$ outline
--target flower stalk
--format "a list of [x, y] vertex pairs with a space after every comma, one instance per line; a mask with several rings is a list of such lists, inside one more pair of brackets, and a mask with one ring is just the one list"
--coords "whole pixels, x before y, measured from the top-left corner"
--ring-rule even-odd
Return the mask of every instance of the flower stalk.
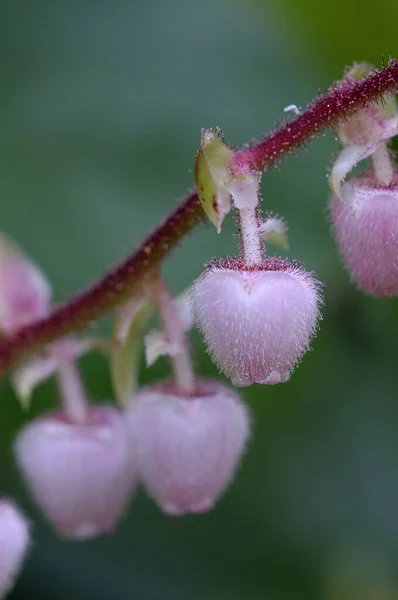
[[78, 424], [84, 424], [86, 420], [88, 408], [88, 404], [83, 385], [77, 368], [73, 361], [67, 361], [60, 363], [56, 373], [56, 378], [64, 413], [69, 419], [71, 423]]
[[373, 154], [371, 158], [372, 160], [373, 171], [377, 181], [382, 185], [386, 186], [390, 185], [393, 179], [394, 175], [394, 170], [389, 151], [388, 147], [386, 143], [382, 142], [377, 149]]
[[264, 256], [260, 234], [258, 218], [256, 208], [244, 208], [239, 210], [239, 220], [242, 238], [243, 248], [243, 252], [245, 264], [249, 266], [261, 264], [262, 260]]
[[195, 377], [184, 329], [183, 324], [175, 308], [173, 299], [161, 277], [154, 278], [153, 289], [154, 298], [157, 303], [159, 314], [162, 321], [167, 342], [173, 349], [170, 358], [172, 363], [176, 389], [181, 395], [188, 395], [192, 394], [195, 388]]

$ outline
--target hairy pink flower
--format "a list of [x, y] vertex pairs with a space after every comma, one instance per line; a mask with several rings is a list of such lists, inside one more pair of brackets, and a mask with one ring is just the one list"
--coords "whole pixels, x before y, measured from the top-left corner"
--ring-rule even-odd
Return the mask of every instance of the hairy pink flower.
[[133, 400], [127, 414], [134, 456], [138, 462], [140, 477], [147, 490], [165, 513], [172, 515], [182, 515], [186, 513], [198, 513], [210, 510], [219, 496], [233, 478], [249, 434], [249, 419], [246, 407], [234, 391], [215, 381], [199, 381], [193, 396], [178, 395], [173, 384], [162, 383], [142, 390]]
[[398, 180], [397, 176], [389, 186], [383, 186], [377, 183], [373, 177], [364, 176], [347, 180], [341, 187], [341, 200], [333, 195], [330, 200], [330, 208], [336, 238], [340, 252], [353, 280], [368, 293], [380, 297], [390, 297], [398, 295]]
[[28, 522], [13, 502], [7, 499], [0, 499], [0, 598], [4, 598], [13, 585], [16, 578], [20, 570], [29, 545], [29, 526]]
[[88, 408], [86, 422], [82, 424], [71, 423], [65, 415], [59, 412], [46, 415], [32, 422], [22, 429], [17, 438], [14, 448], [18, 464], [35, 499], [45, 515], [61, 535], [71, 539], [82, 540], [95, 537], [113, 531], [130, 498], [136, 479], [134, 466], [129, 451], [129, 445], [126, 425], [123, 417], [118, 410], [110, 406], [97, 406]]
[[225, 259], [209, 267], [192, 286], [191, 303], [196, 323], [202, 333], [212, 358], [236, 386], [248, 386], [253, 383], [272, 384], [288, 381], [291, 370], [305, 351], [315, 330], [319, 314], [318, 307], [319, 298], [318, 287], [312, 276], [297, 264], [276, 258], [264, 259], [260, 269], [258, 265], [249, 268], [241, 259]]

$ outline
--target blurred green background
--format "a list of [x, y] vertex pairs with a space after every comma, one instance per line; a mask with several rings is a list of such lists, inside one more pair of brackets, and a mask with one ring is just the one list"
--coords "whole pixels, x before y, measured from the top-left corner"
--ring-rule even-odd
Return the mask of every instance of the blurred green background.
[[[12, 234], [42, 266], [54, 285], [55, 301], [62, 301], [105, 271], [140, 241], [145, 233], [168, 212], [193, 181], [193, 162], [201, 127], [220, 125], [228, 140], [239, 143], [258, 136], [282, 120], [284, 107], [292, 103], [303, 106], [341, 74], [345, 65], [363, 59], [380, 66], [381, 54], [398, 56], [398, 3], [342, 0], [327, 4], [309, 0], [113, 0], [35, 0], [20, 2], [3, 0], [0, 5], [0, 228]], [[31, 413], [23, 414], [6, 380], [0, 383], [1, 493], [15, 496], [34, 521], [34, 540], [28, 561], [11, 599], [183, 600], [388, 600], [398, 597], [398, 311], [396, 301], [376, 300], [356, 291], [342, 268], [329, 232], [326, 210], [328, 191], [326, 173], [337, 147], [330, 133], [263, 177], [264, 206], [283, 215], [290, 225], [291, 256], [301, 259], [325, 284], [324, 318], [316, 341], [289, 383], [273, 387], [253, 386], [243, 392], [254, 416], [253, 438], [237, 480], [210, 515], [167, 519], [140, 491], [116, 536], [81, 544], [59, 542], [26, 497], [11, 457], [10, 446], [21, 423], [56, 403], [55, 386], [47, 382], [35, 394]], [[236, 250], [231, 218], [222, 236], [202, 225], [169, 260], [164, 270], [174, 292], [182, 291], [201, 271], [205, 260]], [[88, 356], [81, 363], [90, 394], [98, 401], [112, 396], [107, 364], [102, 357]], [[195, 332], [192, 345], [200, 374], [217, 374]], [[166, 362], [142, 373], [142, 382], [166, 375]], [[109, 320], [99, 327], [109, 331]]]

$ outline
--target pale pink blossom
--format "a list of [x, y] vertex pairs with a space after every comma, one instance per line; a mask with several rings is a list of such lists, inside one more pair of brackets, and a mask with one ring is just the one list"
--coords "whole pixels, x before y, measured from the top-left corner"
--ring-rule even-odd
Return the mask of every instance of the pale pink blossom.
[[225, 259], [209, 267], [193, 285], [191, 297], [192, 308], [197, 325], [201, 331], [213, 360], [236, 386], [248, 386], [253, 383], [274, 384], [287, 381], [294, 366], [306, 350], [315, 331], [319, 314], [319, 287], [311, 275], [298, 265], [281, 259], [272, 258], [263, 260], [262, 265], [250, 268], [240, 259]]
[[13, 502], [7, 499], [2, 498], [0, 501], [0, 599], [4, 598], [13, 586], [15, 580], [18, 575], [29, 546], [29, 524], [27, 520]]
[[24, 427], [17, 437], [14, 448], [17, 462], [36, 502], [61, 536], [77, 540], [83, 540], [112, 532], [124, 511], [132, 493], [136, 480], [134, 462], [131, 458], [125, 421], [121, 413], [111, 406], [92, 406], [88, 408], [86, 422], [77, 424], [72, 422], [61, 412], [51, 413], [38, 418]]
[[377, 183], [373, 177], [364, 176], [346, 181], [341, 188], [341, 200], [333, 195], [330, 200], [330, 207], [333, 225], [338, 246], [343, 259], [352, 278], [358, 285], [370, 294], [380, 297], [392, 297], [398, 295], [398, 180], [395, 176], [393, 183], [388, 186], [383, 186]]
[[211, 508], [233, 478], [237, 468], [249, 434], [249, 420], [247, 408], [235, 392], [217, 381], [199, 381], [192, 396], [183, 396], [176, 393], [174, 384], [161, 383], [144, 389], [133, 399], [127, 413], [133, 455], [138, 464], [140, 477], [147, 490], [165, 513], [172, 515], [207, 512]]
[[30, 324], [46, 316], [50, 312], [51, 298], [51, 289], [47, 280], [42, 272], [34, 262], [25, 256], [16, 244], [4, 234], [0, 234], [0, 331], [6, 334], [12, 334], [23, 326]]

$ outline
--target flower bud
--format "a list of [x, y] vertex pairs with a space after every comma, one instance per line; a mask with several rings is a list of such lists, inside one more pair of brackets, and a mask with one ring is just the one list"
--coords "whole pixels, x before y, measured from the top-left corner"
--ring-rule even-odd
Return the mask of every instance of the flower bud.
[[4, 598], [13, 585], [16, 578], [20, 570], [29, 545], [29, 525], [25, 518], [17, 508], [14, 503], [9, 500], [4, 499], [0, 499], [0, 598]]
[[365, 177], [348, 179], [341, 187], [341, 200], [332, 195], [330, 202], [330, 209], [336, 238], [340, 252], [353, 280], [368, 293], [380, 297], [392, 297], [398, 295], [398, 181], [397, 177], [390, 186], [379, 185], [373, 178]]
[[46, 415], [28, 424], [18, 435], [14, 448], [17, 462], [36, 501], [48, 519], [62, 536], [79, 541], [112, 532], [130, 497], [135, 483], [135, 471], [131, 459], [125, 422], [119, 411], [110, 406], [89, 407], [87, 418], [84, 424], [70, 423], [65, 415], [59, 412]]
[[297, 264], [276, 258], [265, 259], [261, 268], [246, 266], [241, 259], [225, 259], [210, 266], [193, 284], [191, 301], [196, 323], [202, 333], [213, 360], [230, 379], [235, 386], [248, 386], [253, 383], [272, 384], [288, 381], [291, 370], [308, 347], [309, 341], [315, 330], [319, 314], [318, 307], [319, 296], [317, 285], [312, 276]]
[[47, 315], [50, 309], [51, 293], [50, 286], [41, 271], [32, 261], [28, 259], [14, 243], [3, 234], [0, 234], [0, 331], [10, 335], [20, 328], [42, 318]]
[[173, 384], [162, 383], [142, 390], [128, 410], [127, 416], [134, 454], [138, 462], [140, 477], [147, 490], [166, 514], [178, 516], [188, 513], [199, 513], [208, 511], [234, 476], [249, 433], [249, 422], [248, 411], [236, 393], [216, 381], [199, 381], [194, 395], [186, 397], [178, 394]]

